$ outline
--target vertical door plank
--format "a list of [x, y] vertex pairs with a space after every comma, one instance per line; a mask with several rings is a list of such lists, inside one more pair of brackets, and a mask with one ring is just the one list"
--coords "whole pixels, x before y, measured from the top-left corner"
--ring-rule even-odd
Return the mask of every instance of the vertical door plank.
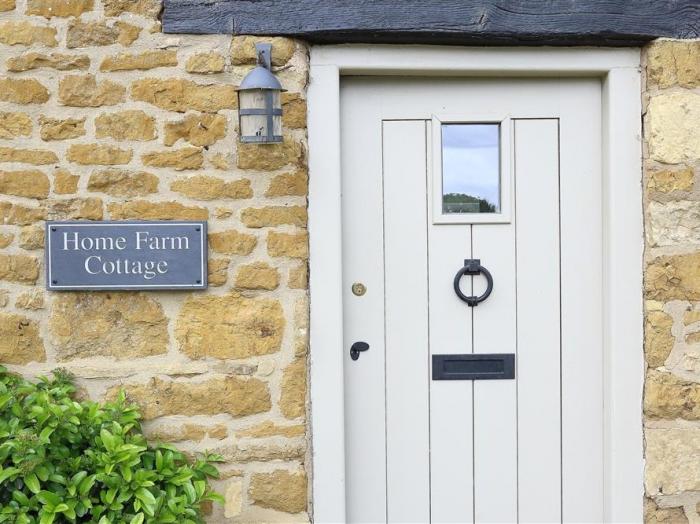
[[387, 522], [429, 522], [429, 367], [427, 261], [426, 166], [425, 121], [386, 121], [383, 125], [383, 154], [385, 245], [386, 385], [387, 475]]
[[[473, 385], [470, 381], [430, 380], [430, 446], [431, 468], [431, 522], [436, 523], [472, 523], [474, 515], [473, 452]], [[454, 275], [463, 264], [464, 258], [471, 258], [471, 225], [436, 225], [430, 224], [428, 228], [429, 259], [428, 257], [430, 349], [431, 354], [463, 354], [472, 352], [472, 313], [455, 294], [452, 285]], [[427, 180], [431, 181], [431, 166], [439, 166], [440, 162], [430, 161]], [[432, 130], [428, 122], [428, 138], [441, 130]], [[429, 198], [429, 218], [433, 215]], [[432, 155], [439, 155], [440, 151], [431, 150]], [[431, 191], [441, 191], [438, 187]]]
[[[382, 218], [382, 168], [381, 147], [382, 135], [381, 120], [375, 116], [374, 107], [366, 95], [371, 91], [369, 87], [346, 80], [341, 85], [341, 120], [343, 124], [341, 139], [342, 158], [343, 292], [344, 346], [340, 348], [323, 348], [324, 351], [342, 351], [344, 356], [345, 400], [346, 510], [347, 522], [383, 522], [386, 517], [386, 479], [384, 351], [384, 264]], [[351, 360], [348, 349], [356, 341], [366, 341], [371, 347], [356, 361]], [[366, 295], [359, 297], [351, 293], [352, 282], [363, 282], [367, 288]], [[357, 111], [362, 106], [366, 111]]]
[[[474, 380], [474, 456], [475, 522], [517, 522], [517, 444], [516, 421], [516, 380]], [[481, 259], [481, 264], [492, 273], [495, 283], [491, 296], [473, 309], [473, 329], [474, 353], [516, 353], [515, 226], [511, 224], [476, 224], [472, 226], [472, 236], [473, 258]], [[486, 280], [482, 275], [474, 278], [474, 295], [479, 295], [485, 290]]]
[[518, 381], [518, 452], [519, 517], [521, 522], [559, 522], [561, 518], [560, 326], [559, 209], [559, 155], [558, 122], [555, 118], [538, 120], [515, 120], [515, 128], [517, 284], [517, 325], [518, 347], [516, 366]]
[[561, 143], [561, 228], [562, 306], [562, 368], [563, 486], [563, 521], [568, 522], [600, 522], [604, 519], [603, 481], [590, 479], [604, 479], [604, 399], [602, 266], [603, 262], [602, 245], [603, 220], [602, 201], [601, 121], [601, 86], [599, 80], [581, 80], [567, 91], [572, 102], [563, 111], [560, 125]]

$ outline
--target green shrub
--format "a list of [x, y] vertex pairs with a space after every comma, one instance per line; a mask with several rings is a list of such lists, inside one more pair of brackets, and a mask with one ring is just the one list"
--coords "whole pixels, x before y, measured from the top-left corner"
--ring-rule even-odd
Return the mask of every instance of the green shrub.
[[69, 375], [58, 370], [52, 379], [42, 377], [36, 384], [10, 373], [0, 365], [0, 523], [39, 524], [86, 522], [105, 524], [177, 523], [190, 524], [203, 522], [200, 507], [203, 501], [221, 501], [221, 497], [209, 490], [208, 477], [218, 477], [218, 471], [212, 462], [220, 461], [220, 456], [208, 455], [191, 464], [182, 453], [169, 446], [149, 447], [141, 431], [139, 410], [126, 404], [123, 392], [116, 401], [103, 404], [73, 399], [75, 388]]

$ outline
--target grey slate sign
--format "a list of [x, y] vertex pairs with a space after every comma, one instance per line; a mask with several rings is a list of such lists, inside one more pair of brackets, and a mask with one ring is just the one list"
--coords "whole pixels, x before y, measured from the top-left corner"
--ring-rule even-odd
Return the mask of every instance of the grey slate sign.
[[46, 221], [46, 281], [48, 290], [117, 290], [122, 289], [143, 290], [205, 289], [207, 285], [207, 221]]

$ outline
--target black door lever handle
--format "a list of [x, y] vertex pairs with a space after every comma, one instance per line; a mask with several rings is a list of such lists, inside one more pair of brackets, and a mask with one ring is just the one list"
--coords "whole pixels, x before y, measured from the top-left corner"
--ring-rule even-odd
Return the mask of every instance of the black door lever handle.
[[352, 344], [350, 351], [350, 355], [352, 360], [358, 360], [361, 352], [367, 351], [370, 347], [368, 343], [359, 341]]

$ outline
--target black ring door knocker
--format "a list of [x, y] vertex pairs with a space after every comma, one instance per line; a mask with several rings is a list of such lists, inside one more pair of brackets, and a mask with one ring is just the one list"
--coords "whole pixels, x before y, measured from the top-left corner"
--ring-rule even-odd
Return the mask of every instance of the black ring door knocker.
[[[453, 284], [455, 292], [460, 299], [468, 304], [469, 307], [474, 307], [488, 298], [493, 289], [493, 279], [491, 273], [481, 265], [479, 259], [466, 259], [462, 268], [455, 275]], [[464, 294], [460, 288], [460, 284], [461, 278], [465, 275], [473, 276], [483, 274], [487, 281], [487, 287], [484, 293], [479, 296], [468, 296]]]

